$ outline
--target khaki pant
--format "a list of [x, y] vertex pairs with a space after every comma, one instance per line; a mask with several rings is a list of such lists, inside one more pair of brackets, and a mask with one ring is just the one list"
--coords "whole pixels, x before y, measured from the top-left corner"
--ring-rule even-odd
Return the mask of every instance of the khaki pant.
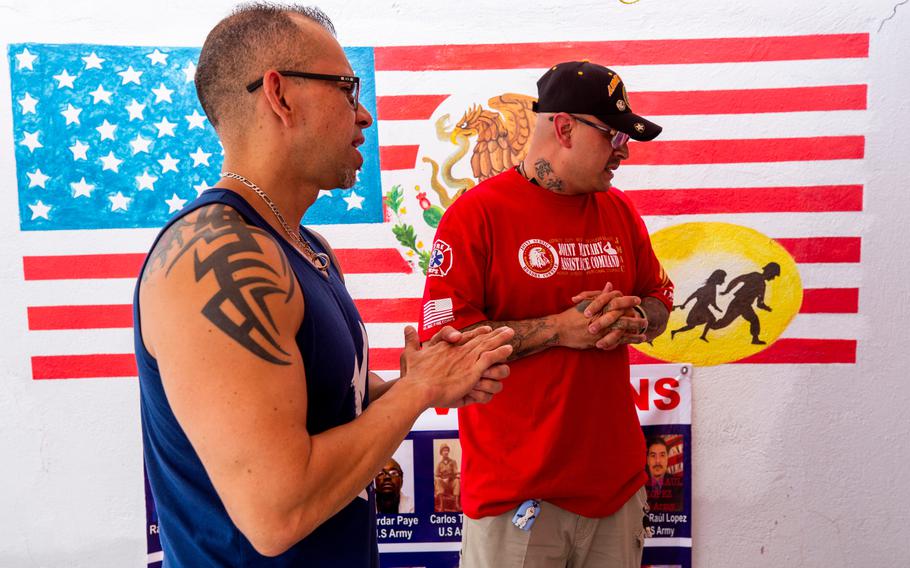
[[530, 531], [520, 530], [511, 522], [516, 510], [511, 510], [501, 515], [477, 520], [464, 516], [461, 568], [640, 568], [644, 539], [643, 516], [647, 508], [646, 493], [643, 487], [618, 511], [609, 517], [593, 519], [572, 513], [547, 502], [541, 502], [541, 511]]

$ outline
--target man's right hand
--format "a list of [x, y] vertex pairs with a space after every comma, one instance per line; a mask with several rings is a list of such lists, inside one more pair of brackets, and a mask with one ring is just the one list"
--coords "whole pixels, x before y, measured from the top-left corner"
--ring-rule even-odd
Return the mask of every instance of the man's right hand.
[[611, 284], [607, 283], [603, 290], [581, 292], [571, 299], [576, 304], [556, 316], [560, 335], [560, 345], [576, 349], [586, 349], [593, 348], [609, 350], [626, 343], [636, 343], [645, 339], [638, 332], [642, 327], [642, 320], [632, 308], [640, 303], [639, 297], [624, 295], [620, 290], [614, 290]]
[[510, 327], [502, 327], [492, 330], [488, 327], [481, 327], [462, 333], [457, 344], [446, 341], [429, 342], [421, 349], [417, 333], [413, 327], [405, 327], [405, 349], [402, 355], [402, 368], [408, 370], [399, 383], [420, 390], [425, 398], [427, 408], [438, 407], [457, 407], [476, 402], [485, 403], [502, 389], [501, 380], [508, 375], [508, 367], [503, 364], [512, 352], [512, 347], [509, 343], [515, 333]]

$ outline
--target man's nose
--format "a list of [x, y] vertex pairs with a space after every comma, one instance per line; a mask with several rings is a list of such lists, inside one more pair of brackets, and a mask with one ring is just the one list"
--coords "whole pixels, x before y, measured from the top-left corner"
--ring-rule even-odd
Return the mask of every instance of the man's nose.
[[356, 117], [356, 123], [361, 129], [365, 129], [369, 127], [373, 124], [373, 117], [363, 104], [359, 104], [358, 107]]

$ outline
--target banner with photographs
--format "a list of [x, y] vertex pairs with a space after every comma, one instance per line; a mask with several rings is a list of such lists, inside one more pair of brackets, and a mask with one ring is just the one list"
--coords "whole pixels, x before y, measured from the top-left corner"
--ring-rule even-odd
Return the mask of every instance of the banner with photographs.
[[[461, 451], [456, 411], [430, 410], [421, 416], [407, 437], [375, 477], [378, 538], [382, 568], [453, 568], [458, 567], [462, 525], [460, 482]], [[691, 568], [691, 447], [691, 366], [682, 364], [632, 366], [631, 386], [647, 446], [646, 465], [651, 538], [646, 538], [642, 566], [652, 568]], [[150, 568], [160, 567], [162, 555], [157, 533], [157, 517], [151, 495], [146, 484]]]
[[[461, 447], [458, 441], [457, 411], [428, 411], [419, 419], [411, 433], [375, 479], [378, 515], [378, 532], [382, 568], [422, 567], [427, 568], [453, 568], [458, 566], [461, 537], [460, 476]], [[651, 537], [646, 539], [642, 566], [654, 568], [690, 568], [691, 561], [691, 366], [678, 364], [632, 366], [631, 385], [647, 445], [646, 467]]]

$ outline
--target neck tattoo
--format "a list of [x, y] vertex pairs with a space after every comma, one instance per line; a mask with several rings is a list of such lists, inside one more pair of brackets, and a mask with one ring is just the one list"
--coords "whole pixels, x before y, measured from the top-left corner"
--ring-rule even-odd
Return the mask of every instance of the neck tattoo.
[[272, 199], [257, 185], [241, 175], [229, 171], [220, 172], [222, 177], [234, 179], [240, 182], [252, 190], [270, 209], [289, 238], [292, 244], [296, 245], [298, 251], [316, 268], [325, 276], [328, 277], [328, 268], [330, 264], [330, 260], [328, 255], [324, 253], [316, 253], [310, 245], [303, 239], [298, 231], [294, 231], [287, 222]]

